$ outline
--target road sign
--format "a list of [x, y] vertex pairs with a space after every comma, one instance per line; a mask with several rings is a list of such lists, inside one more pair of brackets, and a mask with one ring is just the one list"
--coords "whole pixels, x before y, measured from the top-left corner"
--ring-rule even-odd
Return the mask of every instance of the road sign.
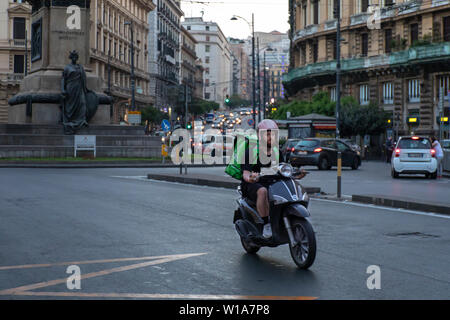
[[142, 120], [141, 113], [140, 111], [128, 111], [127, 115], [127, 119], [128, 123], [133, 124], [141, 124]]
[[253, 127], [254, 123], [254, 121], [251, 117], [250, 120], [249, 118], [247, 122], [249, 126]]
[[162, 122], [161, 126], [163, 131], [167, 132], [170, 131], [171, 127], [170, 122], [168, 120], [164, 119]]
[[77, 157], [77, 151], [81, 150], [84, 151], [93, 151], [94, 153], [94, 157], [96, 157], [96, 136], [94, 135], [75, 135], [74, 138], [74, 157]]

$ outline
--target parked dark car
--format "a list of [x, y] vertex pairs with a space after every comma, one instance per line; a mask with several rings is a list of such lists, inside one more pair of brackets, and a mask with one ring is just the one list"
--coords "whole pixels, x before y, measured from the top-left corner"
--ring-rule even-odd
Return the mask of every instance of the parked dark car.
[[359, 153], [355, 151], [348, 145], [342, 141], [333, 139], [319, 138], [306, 138], [297, 143], [290, 155], [290, 163], [294, 166], [303, 166], [308, 165], [317, 166], [321, 170], [329, 170], [333, 166], [337, 166], [337, 159], [338, 151], [340, 151], [342, 155], [342, 166], [349, 167], [355, 170], [361, 165], [361, 159]]
[[301, 139], [288, 139], [284, 144], [282, 148], [281, 147], [281, 152], [284, 158], [285, 163], [286, 162], [290, 162], [289, 161], [290, 154], [294, 148], [297, 144], [297, 143], [301, 141]]

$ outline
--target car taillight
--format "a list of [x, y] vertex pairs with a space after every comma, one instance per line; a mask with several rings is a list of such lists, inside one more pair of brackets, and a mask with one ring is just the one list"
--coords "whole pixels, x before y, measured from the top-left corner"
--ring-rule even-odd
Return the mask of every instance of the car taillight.
[[400, 155], [401, 150], [399, 149], [395, 149], [395, 157], [399, 157]]
[[419, 140], [419, 137], [415, 136], [411, 138], [414, 140]]
[[295, 150], [294, 146], [292, 149], [291, 147], [291, 152], [294, 152]]
[[432, 157], [436, 157], [436, 150], [435, 149], [431, 149], [431, 155]]
[[315, 150], [314, 148], [314, 153], [320, 153], [322, 150], [322, 148], [316, 148]]

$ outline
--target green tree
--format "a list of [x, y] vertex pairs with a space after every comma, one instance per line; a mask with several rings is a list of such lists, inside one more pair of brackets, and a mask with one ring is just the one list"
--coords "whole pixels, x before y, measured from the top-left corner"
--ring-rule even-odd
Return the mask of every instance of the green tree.
[[191, 114], [195, 115], [199, 115], [207, 113], [213, 110], [214, 111], [218, 110], [220, 106], [219, 104], [213, 101], [209, 101], [201, 99], [195, 98], [194, 98], [191, 103], [188, 104], [188, 112]]
[[358, 135], [362, 136], [369, 135], [376, 135], [382, 133], [386, 130], [388, 117], [387, 113], [376, 105], [372, 104], [361, 106], [353, 97], [346, 97], [342, 100], [342, 104], [340, 118], [340, 125], [341, 135], [345, 137], [349, 137]]
[[287, 112], [290, 112], [291, 117], [303, 116], [308, 114], [315, 113], [324, 115], [329, 116], [334, 116], [335, 112], [335, 102], [331, 101], [329, 97], [327, 92], [320, 92], [313, 96], [312, 101], [306, 101], [294, 100], [285, 104], [281, 105], [275, 113], [273, 113], [271, 117], [274, 119], [282, 120], [286, 120], [287, 116]]
[[246, 107], [251, 106], [251, 101], [244, 99], [239, 95], [235, 94], [230, 97], [230, 100], [228, 104], [226, 105], [229, 106], [231, 108], [235, 108]]
[[141, 110], [142, 116], [142, 122], [145, 123], [148, 119], [149, 123], [157, 124], [161, 123], [163, 119], [168, 119], [168, 114], [167, 114], [152, 106], [149, 106]]

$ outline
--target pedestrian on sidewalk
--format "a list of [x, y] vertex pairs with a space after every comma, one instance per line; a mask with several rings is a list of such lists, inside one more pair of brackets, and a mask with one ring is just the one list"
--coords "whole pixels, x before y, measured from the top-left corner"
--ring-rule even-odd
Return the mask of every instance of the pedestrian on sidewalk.
[[436, 137], [432, 136], [431, 138], [432, 144], [432, 146], [435, 151], [435, 155], [437, 162], [437, 178], [442, 178], [443, 171], [442, 162], [444, 156], [442, 148], [439, 142]]
[[393, 151], [393, 139], [390, 135], [385, 144], [386, 156], [386, 162], [389, 163], [391, 162], [391, 159]]

